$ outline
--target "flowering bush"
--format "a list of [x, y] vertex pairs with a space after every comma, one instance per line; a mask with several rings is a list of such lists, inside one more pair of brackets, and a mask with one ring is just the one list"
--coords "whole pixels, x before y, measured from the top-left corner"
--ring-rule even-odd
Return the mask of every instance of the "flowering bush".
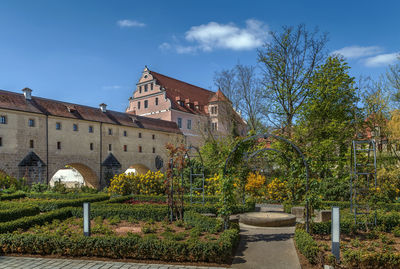
[[165, 179], [164, 175], [159, 171], [155, 172], [149, 171], [145, 174], [137, 174], [131, 173], [127, 174], [123, 173], [124, 174], [115, 175], [110, 184], [108, 191], [112, 193], [123, 194], [121, 195], [132, 194], [160, 195], [165, 193], [164, 180]]
[[205, 187], [204, 185], [206, 195], [216, 195], [220, 194], [221, 184], [221, 175], [217, 174], [214, 174], [214, 176], [209, 178], [206, 178], [205, 181]]
[[258, 199], [262, 199], [266, 197], [266, 178], [265, 176], [258, 173], [259, 172], [254, 173], [250, 172], [248, 175], [247, 179], [247, 183], [245, 186], [245, 190], [247, 194], [248, 194], [253, 198], [257, 200]]
[[288, 197], [288, 191], [287, 182], [285, 181], [283, 181], [277, 178], [275, 178], [268, 184], [267, 189], [267, 198], [272, 200], [279, 201], [283, 201], [287, 199]]

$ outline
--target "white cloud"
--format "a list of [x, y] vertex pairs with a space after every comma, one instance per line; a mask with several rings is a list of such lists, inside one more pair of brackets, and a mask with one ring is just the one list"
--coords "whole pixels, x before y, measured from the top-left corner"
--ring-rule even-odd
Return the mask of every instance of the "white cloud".
[[378, 54], [384, 51], [383, 50], [383, 49], [378, 46], [364, 46], [366, 47], [358, 46], [349, 46], [332, 52], [331, 54], [340, 54], [349, 59], [354, 58], [359, 58]]
[[172, 48], [171, 44], [170, 44], [166, 42], [162, 43], [160, 46], [159, 44], [159, 49], [164, 50], [168, 50]]
[[371, 57], [365, 59], [364, 64], [369, 67], [374, 67], [388, 65], [393, 63], [396, 61], [397, 57], [400, 57], [400, 53], [390, 53], [388, 54], [382, 54]]
[[143, 27], [147, 25], [143, 23], [138, 21], [126, 19], [122, 20], [117, 21], [117, 23], [121, 28], [126, 27]]
[[267, 25], [260, 21], [252, 19], [246, 20], [246, 27], [241, 28], [232, 23], [226, 24], [222, 24], [215, 22], [210, 22], [206, 24], [191, 27], [185, 34], [185, 40], [191, 44], [186, 45], [182, 45], [176, 37], [173, 37], [174, 45], [168, 43], [164, 43], [159, 46], [160, 49], [174, 49], [178, 54], [193, 53], [197, 51], [211, 51], [215, 49], [247, 50], [250, 50], [262, 46], [267, 41], [268, 33], [268, 29]]

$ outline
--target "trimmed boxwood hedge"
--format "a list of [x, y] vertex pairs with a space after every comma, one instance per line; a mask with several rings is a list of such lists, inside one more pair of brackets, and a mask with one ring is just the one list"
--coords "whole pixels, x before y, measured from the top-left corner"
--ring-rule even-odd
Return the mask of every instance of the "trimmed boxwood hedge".
[[151, 237], [145, 237], [141, 238], [137, 236], [118, 237], [114, 236], [94, 237], [65, 237], [45, 235], [25, 234], [4, 234], [0, 235], [0, 239], [1, 251], [5, 254], [11, 253], [26, 254], [77, 256], [91, 256], [122, 259], [120, 258], [125, 258], [142, 260], [146, 259], [181, 262], [210, 262], [221, 263], [226, 262], [230, 259], [231, 254], [239, 239], [239, 233], [238, 229], [230, 229], [223, 232], [217, 240], [213, 241], [190, 240], [183, 242], [155, 239]]
[[202, 231], [212, 233], [216, 233], [222, 230], [223, 226], [223, 222], [221, 219], [211, 218], [192, 211], [189, 211], [184, 213], [184, 221], [185, 223], [197, 228]]
[[372, 268], [376, 269], [381, 268], [385, 268], [395, 269], [400, 268], [400, 253], [396, 252], [385, 252], [387, 251], [379, 252], [373, 252], [362, 250], [357, 250], [350, 249], [343, 251], [343, 262], [351, 268]]
[[35, 206], [22, 206], [17, 208], [11, 209], [0, 210], [0, 222], [6, 222], [18, 219], [23, 217], [36, 215], [40, 213], [39, 207]]
[[15, 193], [13, 194], [4, 194], [0, 195], [0, 201], [11, 200], [16, 199], [23, 198], [25, 197], [25, 193]]
[[311, 235], [306, 232], [305, 230], [297, 228], [295, 232], [294, 238], [296, 245], [297, 249], [308, 259], [310, 263], [315, 264], [317, 261], [320, 251], [317, 244], [314, 240]]
[[104, 196], [106, 194], [102, 194], [82, 193], [64, 193], [66, 194], [58, 193], [26, 193], [26, 197], [30, 198], [45, 199], [74, 199], [83, 198], [100, 196]]
[[18, 229], [27, 229], [34, 225], [41, 225], [45, 223], [45, 222], [49, 222], [55, 219], [59, 219], [62, 220], [72, 216], [71, 211], [72, 208], [67, 207], [49, 212], [33, 216], [23, 217], [12, 221], [0, 223], [0, 233], [6, 233], [14, 231]]

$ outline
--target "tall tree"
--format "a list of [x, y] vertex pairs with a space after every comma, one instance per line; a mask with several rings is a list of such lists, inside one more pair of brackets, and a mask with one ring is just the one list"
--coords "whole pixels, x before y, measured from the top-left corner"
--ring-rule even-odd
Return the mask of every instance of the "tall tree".
[[284, 26], [281, 32], [270, 32], [271, 40], [264, 45], [264, 48], [258, 51], [258, 60], [262, 65], [264, 72], [264, 78], [263, 82], [265, 89], [264, 95], [269, 101], [264, 111], [266, 115], [276, 127], [281, 127], [291, 138], [293, 123], [298, 112], [309, 94], [309, 90], [306, 86], [316, 67], [324, 60], [325, 56], [324, 50], [327, 40], [327, 34], [319, 34], [318, 30], [311, 32], [307, 30], [305, 25], [300, 25], [296, 27]]
[[231, 68], [233, 69], [225, 69], [220, 71], [215, 72], [214, 77], [214, 82], [215, 86], [223, 92], [229, 99], [232, 103], [233, 108], [236, 110], [240, 109], [239, 108], [239, 104], [241, 99], [240, 92], [237, 91], [236, 86], [236, 72], [235, 68]]
[[[346, 165], [348, 160], [344, 158], [348, 151], [348, 146], [353, 138], [357, 127], [357, 122], [354, 120], [358, 111], [357, 104], [358, 100], [354, 80], [348, 73], [349, 68], [342, 58], [338, 56], [332, 56], [327, 58], [326, 62], [316, 70], [315, 74], [311, 77], [308, 85], [309, 91], [309, 97], [302, 108], [299, 118], [299, 126], [296, 130], [297, 139], [304, 145], [308, 154], [312, 159], [313, 167], [314, 172], [321, 178], [337, 176], [341, 175], [331, 175], [332, 171], [343, 172], [342, 168]], [[346, 169], [344, 173], [349, 173]]]
[[389, 82], [394, 91], [395, 91], [393, 95], [393, 101], [397, 102], [395, 103], [400, 103], [400, 54], [398, 57], [398, 63], [393, 65], [390, 65], [386, 75]]

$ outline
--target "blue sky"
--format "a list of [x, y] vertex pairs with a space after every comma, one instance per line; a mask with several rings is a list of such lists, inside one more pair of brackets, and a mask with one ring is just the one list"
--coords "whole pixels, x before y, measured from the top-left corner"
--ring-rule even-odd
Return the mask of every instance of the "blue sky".
[[347, 56], [352, 76], [367, 75], [377, 78], [400, 51], [400, 1], [288, 1], [154, 1], [82, 1], [36, 1], [1, 0], [0, 5], [0, 89], [18, 91], [25, 87], [33, 88], [33, 95], [94, 106], [104, 102], [112, 109], [122, 111], [126, 108], [128, 100], [145, 65], [153, 70], [199, 86], [215, 90], [213, 83], [214, 72], [231, 67], [237, 63], [257, 65], [257, 48], [268, 39], [268, 30], [279, 30], [282, 25], [296, 25], [303, 22], [311, 29], [317, 26], [323, 32], [329, 32], [328, 52], [339, 51]]

